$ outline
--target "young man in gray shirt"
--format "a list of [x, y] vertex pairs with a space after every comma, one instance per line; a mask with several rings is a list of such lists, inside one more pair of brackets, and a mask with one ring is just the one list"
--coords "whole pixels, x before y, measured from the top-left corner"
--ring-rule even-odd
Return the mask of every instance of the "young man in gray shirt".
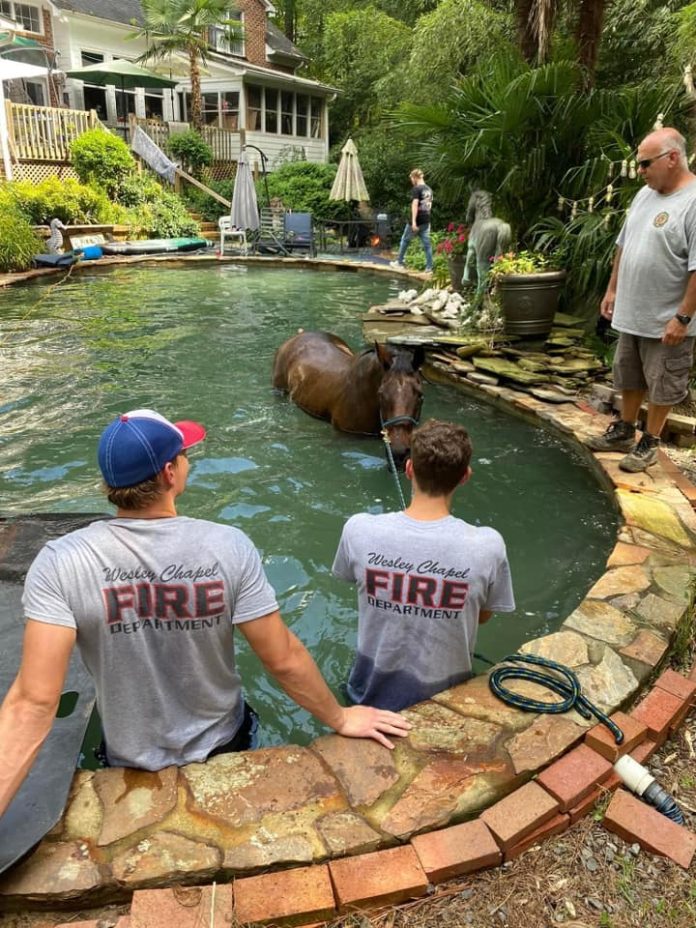
[[205, 430], [195, 422], [171, 423], [153, 410], [137, 410], [118, 417], [101, 435], [98, 458], [109, 499], [118, 509], [114, 519], [96, 522], [45, 545], [33, 563], [25, 580], [24, 605], [27, 619], [21, 668], [0, 709], [0, 812], [1, 816], [28, 772], [52, 725], [74, 642], [94, 680], [104, 730], [106, 757], [109, 764], [153, 770], [204, 760], [213, 753], [238, 749], [248, 719], [234, 656], [234, 627], [240, 630], [267, 669], [294, 700], [341, 735], [372, 738], [390, 748], [389, 735], [404, 735], [410, 725], [394, 713], [366, 707], [341, 708], [306, 649], [285, 625], [253, 543], [237, 528], [177, 515], [176, 500], [185, 489], [189, 466], [185, 450], [205, 438]]
[[[646, 186], [635, 196], [619, 236], [611, 278], [599, 311], [619, 333], [614, 363], [614, 384], [622, 393], [621, 417], [601, 435], [586, 442], [593, 451], [629, 452], [618, 464], [626, 472], [641, 472], [656, 463], [660, 435], [671, 407], [687, 398], [696, 332], [696, 176], [689, 170], [685, 140], [674, 128], [664, 128], [648, 135], [638, 147], [637, 164]], [[648, 400], [647, 419], [640, 441], [635, 443], [636, 419], [646, 395]]]
[[358, 650], [346, 689], [352, 701], [395, 710], [414, 704], [470, 677], [478, 625], [489, 620], [494, 611], [511, 612], [515, 606], [504, 540], [495, 529], [472, 525], [450, 514], [454, 491], [470, 479], [471, 444], [466, 430], [458, 425], [431, 419], [413, 432], [410, 457], [404, 469], [412, 484], [412, 501], [405, 511], [376, 515], [364, 513], [353, 516], [345, 525], [332, 569], [336, 577], [356, 583], [358, 591]]

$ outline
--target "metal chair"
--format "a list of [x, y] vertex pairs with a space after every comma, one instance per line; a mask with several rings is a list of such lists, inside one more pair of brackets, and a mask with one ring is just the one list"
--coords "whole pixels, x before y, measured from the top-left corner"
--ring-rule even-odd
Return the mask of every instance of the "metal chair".
[[230, 215], [220, 217], [218, 221], [218, 226], [220, 234], [220, 254], [224, 256], [225, 244], [225, 239], [228, 238], [234, 241], [238, 241], [241, 246], [242, 253], [246, 255], [248, 252], [248, 244], [245, 230], [238, 229], [232, 226]]
[[285, 247], [289, 252], [298, 251], [306, 251], [310, 257], [314, 257], [316, 253], [316, 247], [314, 237], [313, 219], [311, 213], [295, 212], [286, 212], [284, 219], [284, 231], [283, 242]]
[[259, 229], [254, 233], [253, 250], [258, 254], [287, 256], [289, 251], [285, 244], [284, 220], [286, 211], [268, 207], [264, 207], [259, 210]]

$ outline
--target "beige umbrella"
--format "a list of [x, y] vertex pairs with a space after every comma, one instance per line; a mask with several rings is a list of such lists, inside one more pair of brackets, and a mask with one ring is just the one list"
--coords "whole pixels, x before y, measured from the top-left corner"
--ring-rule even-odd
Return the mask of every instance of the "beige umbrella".
[[362, 170], [359, 163], [357, 149], [352, 139], [348, 139], [342, 150], [341, 158], [336, 177], [329, 196], [330, 199], [352, 201], [368, 201], [370, 197], [365, 185]]

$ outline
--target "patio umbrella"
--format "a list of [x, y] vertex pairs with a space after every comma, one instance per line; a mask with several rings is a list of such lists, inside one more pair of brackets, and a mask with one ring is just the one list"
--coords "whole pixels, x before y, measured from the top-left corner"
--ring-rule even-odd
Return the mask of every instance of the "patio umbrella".
[[42, 78], [53, 73], [50, 69], [0, 57], [0, 145], [2, 152], [5, 174], [8, 180], [12, 180], [12, 169], [8, 141], [9, 135], [6, 117], [6, 112], [4, 92], [4, 82], [13, 80]]
[[330, 199], [352, 201], [368, 201], [370, 197], [365, 185], [362, 170], [359, 163], [357, 149], [353, 141], [349, 138], [343, 148], [337, 174], [329, 196]]
[[259, 214], [256, 193], [252, 173], [243, 150], [239, 158], [232, 199], [231, 210], [231, 224], [239, 229], [253, 231], [259, 229]]
[[125, 90], [139, 87], [146, 88], [173, 88], [179, 81], [162, 76], [124, 59], [115, 59], [109, 63], [100, 63], [77, 69], [65, 71], [66, 76], [100, 86], [112, 85], [120, 87], [124, 118], [127, 111], [125, 96]]

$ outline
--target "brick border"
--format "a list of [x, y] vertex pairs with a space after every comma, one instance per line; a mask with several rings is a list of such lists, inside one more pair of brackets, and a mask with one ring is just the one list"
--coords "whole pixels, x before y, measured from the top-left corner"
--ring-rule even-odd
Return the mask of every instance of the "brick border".
[[[476, 819], [410, 837], [407, 843], [356, 857], [342, 857], [304, 867], [238, 878], [232, 885], [246, 920], [284, 924], [301, 924], [359, 908], [390, 904], [425, 894], [428, 885], [510, 860], [546, 837], [560, 833], [593, 808], [597, 800], [618, 790], [619, 782], [611, 767], [615, 754], [628, 751], [641, 763], [683, 722], [696, 698], [696, 664], [687, 678], [667, 669], [630, 714], [616, 713], [616, 719], [627, 730], [627, 743], [618, 750], [601, 726], [569, 736], [537, 778], [494, 802]], [[668, 557], [656, 584], [641, 566], [655, 551], [662, 555], [676, 545], [692, 569], [696, 562], [696, 520], [692, 508], [696, 489], [661, 458], [660, 465], [647, 475], [621, 475], [616, 469], [616, 455], [587, 455], [602, 483], [614, 491], [615, 501], [624, 519], [605, 573], [592, 588], [582, 606], [608, 599], [604, 589], [624, 581], [640, 591], [655, 589], [644, 597], [646, 618], [654, 604], [675, 621], [659, 628], [659, 635], [639, 625], [636, 639], [620, 648], [624, 666], [633, 667], [641, 680], [664, 660], [679, 621]], [[457, 381], [462, 390], [528, 419], [548, 425], [582, 446], [584, 436], [604, 425], [605, 418], [582, 403], [551, 408], [530, 396], [510, 389]], [[669, 835], [659, 842], [654, 819], [645, 827], [641, 810], [660, 816], [641, 803], [632, 806], [630, 796], [615, 805], [607, 827], [622, 828], [645, 847], [687, 866], [696, 850], [696, 838], [670, 821]], [[393, 269], [366, 263], [293, 259], [192, 257], [175, 259], [134, 258], [109, 260], [108, 267], [116, 263], [173, 264], [219, 261], [336, 268], [395, 274]], [[168, 890], [135, 889], [130, 925], [150, 928], [139, 914], [146, 894]], [[455, 707], [449, 690], [427, 705]], [[456, 378], [445, 376], [431, 365], [426, 370], [431, 379], [452, 383]], [[646, 514], [637, 503], [642, 498], [659, 505]], [[566, 620], [560, 628], [577, 631], [578, 625]], [[587, 627], [580, 625], [580, 632], [588, 642]], [[631, 816], [622, 813], [629, 803]]]

